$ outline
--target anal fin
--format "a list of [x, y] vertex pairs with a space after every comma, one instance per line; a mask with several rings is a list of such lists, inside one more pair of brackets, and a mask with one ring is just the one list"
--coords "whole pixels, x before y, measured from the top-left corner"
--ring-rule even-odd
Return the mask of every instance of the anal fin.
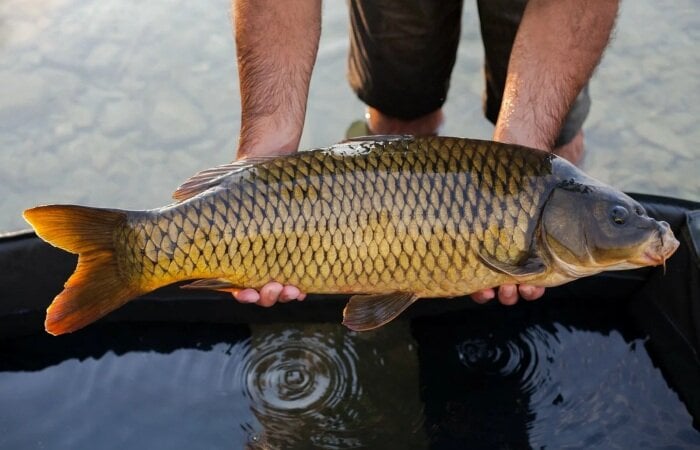
[[395, 292], [386, 294], [356, 295], [351, 297], [343, 312], [343, 324], [347, 327], [354, 331], [365, 331], [377, 328], [391, 321], [418, 299], [414, 293], [406, 292]]

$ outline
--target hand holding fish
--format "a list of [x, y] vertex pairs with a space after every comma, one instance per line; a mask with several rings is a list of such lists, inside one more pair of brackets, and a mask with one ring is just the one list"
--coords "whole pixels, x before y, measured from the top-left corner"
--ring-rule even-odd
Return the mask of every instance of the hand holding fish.
[[[494, 19], [498, 25], [497, 39], [490, 42], [485, 34], [487, 89], [486, 116], [496, 124], [494, 141], [550, 150], [576, 164], [583, 156], [583, 135], [580, 128], [588, 110], [586, 85], [606, 46], [616, 17], [618, 1], [599, 0], [582, 7], [574, 0], [558, 2], [529, 1], [524, 10], [508, 10], [499, 5], [492, 12], [484, 5], [483, 25]], [[242, 114], [238, 156], [243, 158], [274, 154], [287, 154], [297, 150], [303, 126], [310, 81], [318, 47], [321, 27], [321, 2], [316, 0], [287, 2], [236, 0], [233, 4], [233, 20], [237, 46]], [[439, 23], [440, 34], [452, 35], [443, 16], [448, 6], [438, 7], [427, 17], [412, 18], [413, 11], [425, 9], [406, 5], [403, 17], [388, 4], [352, 1], [351, 6], [351, 86], [368, 105], [367, 124], [370, 134], [386, 135], [403, 134], [426, 136], [437, 134], [443, 121], [442, 103], [447, 95], [432, 85], [408, 93], [388, 86], [414, 86], [413, 77], [420, 79], [427, 73], [441, 73], [455, 61], [448, 56], [433, 60], [429, 46], [426, 55], [401, 46], [392, 50], [392, 45], [405, 39], [381, 39], [383, 29], [399, 30], [396, 21], [422, 22], [427, 36]], [[516, 304], [519, 295], [529, 301], [544, 294], [543, 287], [505, 284], [497, 290], [486, 289], [471, 295], [476, 302], [484, 303], [496, 297], [505, 305]], [[293, 297], [296, 292], [293, 287], [271, 284], [259, 292], [248, 289], [233, 294], [242, 302], [257, 302], [266, 306]], [[385, 111], [375, 103], [382, 98], [382, 105], [403, 104], [405, 98], [416, 99], [401, 114]], [[447, 84], [443, 80], [430, 78], [432, 84]], [[512, 22], [514, 27], [510, 32], [503, 24]], [[512, 48], [511, 52], [498, 52], [499, 48]], [[580, 14], [571, 15], [573, 8], [580, 8]], [[446, 49], [452, 45], [450, 40], [442, 42]], [[426, 102], [433, 105], [431, 110], [422, 107]], [[436, 94], [439, 101], [430, 100]], [[405, 41], [412, 42], [410, 34]]]
[[562, 158], [540, 150], [486, 141], [444, 137], [419, 138], [390, 136], [343, 143], [331, 147], [284, 156], [247, 160], [199, 172], [174, 192], [176, 203], [152, 210], [130, 211], [67, 205], [37, 206], [23, 214], [42, 239], [79, 256], [76, 270], [47, 310], [46, 329], [53, 334], [72, 333], [138, 296], [174, 282], [194, 280], [184, 287], [245, 294], [247, 285], [275, 298], [296, 286], [303, 292], [352, 295], [345, 309], [343, 323], [353, 331], [371, 330], [392, 320], [419, 298], [462, 296], [502, 285], [554, 286], [603, 271], [663, 264], [679, 245], [668, 224], [650, 218], [636, 200], [588, 176]]

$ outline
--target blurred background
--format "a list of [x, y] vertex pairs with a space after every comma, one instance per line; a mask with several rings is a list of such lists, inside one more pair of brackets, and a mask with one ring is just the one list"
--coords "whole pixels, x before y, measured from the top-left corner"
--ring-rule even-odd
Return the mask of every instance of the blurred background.
[[[3, 0], [0, 9], [0, 232], [27, 228], [20, 211], [35, 204], [62, 202], [125, 208], [151, 208], [167, 204], [176, 185], [197, 171], [232, 160], [235, 154], [239, 124], [239, 95], [228, 0], [200, 0], [196, 2], [144, 2], [129, 0]], [[583, 168], [594, 176], [624, 190], [700, 200], [700, 60], [700, 13], [694, 0], [664, 1], [638, 0], [623, 3], [615, 36], [591, 84], [593, 108], [585, 126], [588, 151]], [[325, 1], [321, 43], [312, 83], [302, 148], [326, 146], [341, 140], [350, 122], [363, 118], [364, 106], [357, 100], [345, 81], [348, 21], [345, 1]], [[493, 127], [481, 116], [482, 50], [475, 3], [465, 2], [461, 43], [447, 103], [444, 134], [489, 139]]]

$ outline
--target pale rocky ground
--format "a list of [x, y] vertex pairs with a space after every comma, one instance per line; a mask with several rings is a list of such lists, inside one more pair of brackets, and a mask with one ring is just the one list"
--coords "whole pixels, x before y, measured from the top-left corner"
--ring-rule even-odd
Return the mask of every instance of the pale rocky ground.
[[[20, 211], [35, 204], [61, 202], [125, 208], [149, 208], [169, 203], [171, 191], [188, 176], [200, 169], [230, 161], [234, 156], [239, 119], [239, 99], [228, 0], [201, 0], [194, 2], [144, 2], [132, 0], [5, 0], [0, 5], [0, 232], [25, 228]], [[638, 0], [624, 3], [616, 35], [592, 83], [593, 108], [585, 127], [589, 149], [583, 169], [620, 189], [700, 200], [700, 47], [700, 13], [694, 0], [666, 1]], [[363, 107], [346, 84], [347, 18], [345, 2], [328, 0], [324, 6], [324, 30], [312, 87], [302, 148], [325, 146], [342, 139], [348, 124], [363, 116]], [[442, 134], [489, 138], [492, 126], [481, 116], [482, 52], [475, 5], [466, 1], [462, 39], [446, 110], [448, 120]]]

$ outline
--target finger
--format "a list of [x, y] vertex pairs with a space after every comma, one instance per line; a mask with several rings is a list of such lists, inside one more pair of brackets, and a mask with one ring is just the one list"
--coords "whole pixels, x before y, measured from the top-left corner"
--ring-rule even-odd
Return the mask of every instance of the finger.
[[269, 307], [275, 304], [278, 300], [281, 293], [283, 289], [283, 285], [277, 282], [270, 282], [261, 288], [260, 293], [260, 299], [257, 304], [264, 307]]
[[541, 287], [534, 286], [528, 285], [519, 285], [518, 289], [520, 294], [523, 298], [528, 301], [532, 301], [537, 299], [541, 297], [545, 292], [545, 288]]
[[516, 304], [518, 300], [518, 290], [516, 285], [510, 284], [506, 284], [499, 287], [498, 292], [498, 297], [500, 301], [504, 305], [512, 306]]
[[484, 289], [476, 292], [471, 295], [472, 300], [479, 304], [483, 304], [488, 302], [495, 297], [495, 293], [494, 289]]
[[239, 302], [244, 303], [256, 303], [260, 299], [260, 295], [256, 290], [252, 289], [245, 289], [238, 291], [234, 292], [233, 295]]
[[282, 290], [279, 297], [279, 302], [288, 302], [298, 298], [301, 293], [297, 287], [290, 285], [285, 285]]
[[297, 298], [298, 301], [303, 301], [305, 299], [307, 294], [302, 292], [301, 292]]

